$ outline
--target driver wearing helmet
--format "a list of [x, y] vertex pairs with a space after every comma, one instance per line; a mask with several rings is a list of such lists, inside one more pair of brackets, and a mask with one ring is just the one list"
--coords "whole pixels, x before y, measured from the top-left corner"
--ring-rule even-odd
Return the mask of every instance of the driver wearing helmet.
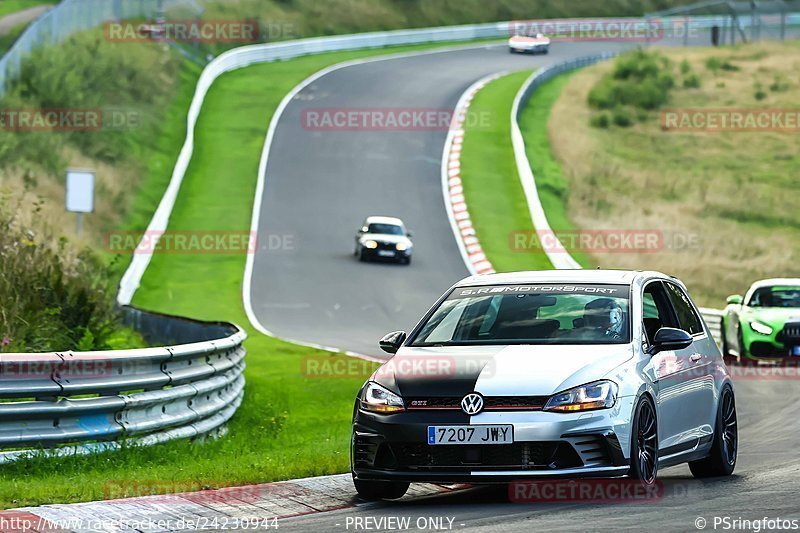
[[624, 313], [621, 307], [614, 299], [608, 298], [600, 298], [587, 303], [584, 309], [584, 327], [591, 331], [593, 337], [596, 336], [618, 340], [624, 338], [623, 332], [624, 322]]

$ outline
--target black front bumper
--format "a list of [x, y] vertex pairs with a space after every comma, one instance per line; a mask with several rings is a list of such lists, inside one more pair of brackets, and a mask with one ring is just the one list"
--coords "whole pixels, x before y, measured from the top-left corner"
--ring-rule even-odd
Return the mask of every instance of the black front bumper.
[[[388, 261], [406, 261], [411, 255], [408, 250], [403, 251], [399, 251], [393, 248], [380, 247], [376, 249], [363, 248], [363, 253], [366, 258], [373, 261], [379, 260]], [[395, 255], [388, 256], [379, 254], [379, 252], [391, 252]]]
[[429, 425], [468, 425], [470, 419], [460, 411], [441, 410], [432, 415], [429, 411], [406, 412], [389, 415], [376, 415], [358, 410], [355, 417], [351, 442], [351, 462], [353, 474], [359, 479], [449, 483], [465, 482], [474, 483], [508, 482], [526, 477], [570, 478], [589, 477], [613, 477], [627, 474], [628, 463], [621, 452], [619, 442], [614, 434], [574, 436], [562, 440], [489, 445], [427, 445], [427, 429]]

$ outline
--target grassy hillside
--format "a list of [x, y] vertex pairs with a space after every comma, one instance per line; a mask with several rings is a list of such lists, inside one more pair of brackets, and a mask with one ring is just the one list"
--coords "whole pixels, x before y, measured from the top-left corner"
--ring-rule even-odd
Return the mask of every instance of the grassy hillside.
[[[800, 137], [796, 132], [679, 132], [662, 130], [661, 110], [686, 108], [795, 109], [800, 82], [797, 75], [800, 64], [800, 43], [770, 43], [723, 49], [662, 49], [661, 74], [671, 76], [675, 82], [667, 97], [667, 101], [653, 109], [616, 107], [611, 111], [599, 111], [589, 104], [591, 91], [607, 84], [615, 65], [607, 63], [581, 71], [570, 80], [555, 105], [549, 121], [549, 140], [568, 184], [568, 210], [572, 223], [581, 228], [643, 229], [663, 231], [665, 247], [656, 253], [593, 254], [592, 262], [608, 267], [658, 269], [682, 278], [702, 304], [723, 306], [725, 295], [742, 292], [753, 280], [770, 276], [800, 276], [800, 226], [795, 203]], [[628, 116], [620, 124], [598, 125], [597, 114], [606, 112]], [[619, 91], [633, 90], [622, 86]]]

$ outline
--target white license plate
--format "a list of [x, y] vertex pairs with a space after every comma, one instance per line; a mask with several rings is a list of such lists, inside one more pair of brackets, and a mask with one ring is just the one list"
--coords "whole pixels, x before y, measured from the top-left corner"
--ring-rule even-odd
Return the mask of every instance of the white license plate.
[[395, 252], [393, 251], [379, 250], [378, 252], [378, 256], [385, 257], [393, 257], [395, 256]]
[[513, 443], [513, 425], [472, 425], [470, 426], [428, 426], [428, 437], [427, 441], [429, 445], [487, 444], [508, 444]]

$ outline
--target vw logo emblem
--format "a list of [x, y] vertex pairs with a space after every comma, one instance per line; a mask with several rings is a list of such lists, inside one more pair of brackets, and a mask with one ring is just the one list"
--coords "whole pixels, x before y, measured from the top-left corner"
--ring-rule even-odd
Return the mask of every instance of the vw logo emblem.
[[484, 406], [484, 399], [480, 394], [476, 393], [470, 393], [463, 398], [460, 405], [462, 409], [466, 414], [471, 415], [475, 415], [479, 413], [483, 410]]

